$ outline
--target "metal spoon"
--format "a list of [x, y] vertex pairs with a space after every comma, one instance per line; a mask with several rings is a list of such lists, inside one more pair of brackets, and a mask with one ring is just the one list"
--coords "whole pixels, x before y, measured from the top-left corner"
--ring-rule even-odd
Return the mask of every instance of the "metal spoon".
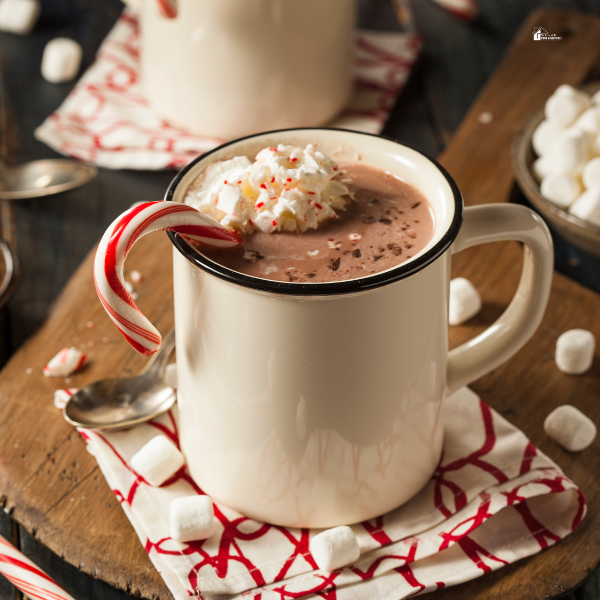
[[16, 166], [10, 166], [0, 159], [0, 200], [18, 200], [42, 197], [51, 195], [66, 191], [84, 185], [97, 175], [97, 168], [71, 159], [47, 159], [29, 162]]
[[71, 424], [80, 427], [95, 429], [118, 429], [132, 426], [149, 420], [170, 409], [176, 398], [174, 390], [163, 382], [163, 372], [175, 344], [175, 333], [171, 332], [163, 342], [160, 350], [140, 375], [131, 378], [111, 379], [102, 380], [88, 385], [81, 389], [71, 397], [63, 410], [63, 416]]

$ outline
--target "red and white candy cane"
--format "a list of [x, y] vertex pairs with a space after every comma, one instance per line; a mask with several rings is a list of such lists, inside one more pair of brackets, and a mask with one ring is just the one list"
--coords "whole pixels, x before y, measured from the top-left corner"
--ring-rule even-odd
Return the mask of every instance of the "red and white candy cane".
[[30, 598], [42, 600], [74, 600], [72, 596], [60, 587], [57, 583], [0, 535], [0, 574], [4, 575], [13, 585]]
[[148, 356], [157, 351], [161, 342], [161, 337], [158, 331], [140, 311], [126, 287], [123, 275], [124, 262], [132, 246], [140, 237], [151, 232], [165, 230], [177, 232], [186, 237], [212, 247], [227, 248], [239, 244], [241, 240], [237, 233], [222, 226], [215, 220], [192, 207], [178, 203], [165, 201], [143, 203], [132, 208], [121, 215], [110, 225], [101, 240], [95, 256], [94, 267], [94, 277], [97, 293], [109, 316], [124, 336], [137, 351]]
[[177, 17], [177, 0], [157, 0], [159, 10], [161, 15], [166, 18], [173, 19]]

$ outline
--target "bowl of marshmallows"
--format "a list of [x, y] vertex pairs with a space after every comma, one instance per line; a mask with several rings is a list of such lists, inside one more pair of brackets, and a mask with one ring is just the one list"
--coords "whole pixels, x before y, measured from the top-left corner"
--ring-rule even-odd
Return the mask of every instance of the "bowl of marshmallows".
[[546, 102], [544, 109], [533, 115], [516, 138], [513, 147], [513, 165], [518, 184], [529, 200], [555, 230], [583, 250], [600, 257], [600, 84], [592, 84], [580, 89], [561, 84]]

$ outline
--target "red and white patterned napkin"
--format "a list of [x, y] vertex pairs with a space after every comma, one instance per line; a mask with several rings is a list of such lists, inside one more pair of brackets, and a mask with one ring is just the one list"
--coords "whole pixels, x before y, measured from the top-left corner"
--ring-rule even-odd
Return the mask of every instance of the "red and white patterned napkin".
[[316, 530], [287, 528], [256, 522], [222, 505], [215, 505], [215, 514], [219, 522], [216, 535], [204, 541], [179, 543], [169, 538], [169, 504], [174, 498], [202, 493], [184, 467], [158, 489], [143, 482], [128, 464], [131, 456], [160, 432], [178, 444], [177, 410], [128, 431], [112, 433], [80, 430], [151, 559], [177, 600], [192, 597], [208, 598], [212, 595], [250, 595], [256, 600], [281, 600], [285, 598], [334, 598], [338, 600], [399, 599], [467, 581], [545, 549], [571, 533], [584, 517], [587, 508], [581, 491], [562, 472], [559, 467], [532, 445], [525, 435], [490, 408], [466, 387], [444, 400], [445, 440], [441, 463], [427, 486], [407, 504], [381, 517], [352, 526], [361, 547], [361, 558], [353, 565], [331, 573], [319, 571], [309, 551], [309, 540]]
[[[194, 135], [169, 125], [151, 111], [139, 85], [139, 30], [135, 15], [125, 10], [99, 49], [96, 59], [60, 107], [37, 128], [34, 135], [58, 152], [103, 167], [115, 169], [146, 169], [181, 168], [199, 155], [223, 143], [223, 139]], [[417, 56], [421, 43], [419, 35], [390, 32], [358, 31], [355, 47], [355, 93], [348, 107], [330, 126], [373, 133], [380, 132], [407, 77]]]

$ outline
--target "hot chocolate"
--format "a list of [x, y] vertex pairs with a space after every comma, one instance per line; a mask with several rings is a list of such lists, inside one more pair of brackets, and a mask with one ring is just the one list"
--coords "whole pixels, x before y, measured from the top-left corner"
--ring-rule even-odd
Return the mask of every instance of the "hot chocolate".
[[391, 174], [360, 163], [340, 165], [336, 178], [348, 188], [343, 210], [337, 210], [335, 216], [320, 224], [318, 228], [306, 230], [301, 233], [285, 231], [242, 233], [243, 242], [240, 247], [223, 250], [198, 248], [207, 258], [230, 269], [259, 278], [289, 282], [329, 282], [360, 278], [395, 267], [416, 255], [429, 243], [434, 233], [434, 216], [430, 206], [421, 192]]

